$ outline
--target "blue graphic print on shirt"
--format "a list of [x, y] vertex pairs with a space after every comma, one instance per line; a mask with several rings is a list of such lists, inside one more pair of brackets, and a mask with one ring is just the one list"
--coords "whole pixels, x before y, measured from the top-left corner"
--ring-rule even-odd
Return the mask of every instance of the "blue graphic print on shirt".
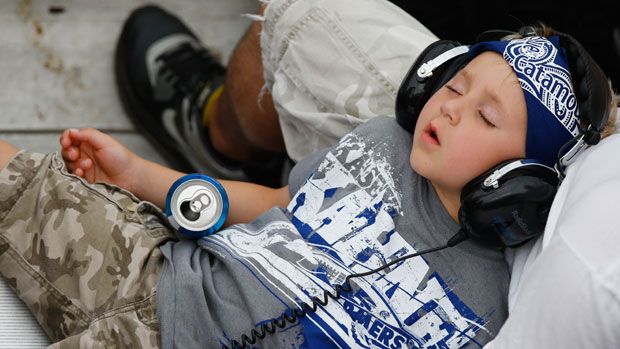
[[[401, 194], [397, 188], [389, 164], [362, 140], [351, 134], [343, 139], [335, 150], [328, 153], [316, 172], [312, 174], [292, 199], [287, 209], [291, 222], [279, 221], [268, 224], [259, 231], [243, 230], [243, 226], [235, 226], [210, 237], [207, 243], [216, 245], [244, 265], [274, 297], [287, 306], [310, 302], [313, 296], [323, 297], [323, 290], [334, 291], [334, 285], [343, 283], [347, 275], [371, 270], [395, 259], [417, 251], [395, 229], [394, 218], [400, 214]], [[432, 270], [422, 256], [412, 258], [383, 271], [363, 278], [352, 279], [353, 291], [343, 293], [339, 301], [330, 300], [328, 305], [283, 330], [296, 332], [296, 343], [286, 343], [287, 347], [312, 348], [458, 348], [468, 344], [477, 344], [472, 339], [485, 324], [485, 319], [489, 314], [478, 315], [459, 298], [436, 271]], [[264, 319], [263, 324], [272, 319]]]

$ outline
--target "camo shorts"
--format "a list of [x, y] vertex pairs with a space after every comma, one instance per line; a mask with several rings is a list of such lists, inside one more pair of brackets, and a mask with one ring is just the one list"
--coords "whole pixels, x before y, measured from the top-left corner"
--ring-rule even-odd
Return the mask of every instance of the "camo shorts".
[[28, 307], [53, 342], [52, 347], [88, 348], [97, 347], [142, 347], [151, 348], [160, 346], [159, 327], [156, 312], [156, 287], [163, 258], [158, 247], [175, 236], [162, 222], [165, 218], [160, 210], [148, 202], [142, 202], [130, 193], [114, 186], [99, 183], [92, 185], [66, 171], [62, 160], [58, 154], [46, 155], [20, 151], [0, 173], [0, 273]]

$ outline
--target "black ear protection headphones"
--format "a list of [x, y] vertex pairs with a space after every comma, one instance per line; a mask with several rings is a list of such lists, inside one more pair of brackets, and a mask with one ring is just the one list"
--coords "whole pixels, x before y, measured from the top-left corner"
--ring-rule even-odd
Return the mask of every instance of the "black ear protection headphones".
[[[549, 211], [559, 183], [564, 177], [566, 168], [587, 145], [597, 144], [601, 133], [607, 122], [611, 100], [611, 95], [605, 75], [591, 57], [575, 39], [565, 33], [554, 33], [560, 37], [560, 46], [565, 50], [577, 100], [580, 118], [582, 122], [578, 135], [562, 147], [554, 169], [531, 159], [514, 159], [503, 162], [469, 182], [462, 190], [459, 217], [461, 225], [467, 236], [485, 245], [497, 247], [515, 247], [543, 233]], [[430, 97], [471, 60], [467, 53], [470, 48], [454, 41], [441, 40], [432, 44], [422, 52], [405, 77], [398, 91], [396, 102], [396, 121], [409, 132], [413, 133], [420, 112]], [[482, 33], [478, 38], [477, 42], [498, 40], [514, 32], [496, 30]], [[537, 35], [533, 27], [527, 25], [518, 31], [523, 36]]]
[[[611, 95], [605, 75], [591, 57], [576, 40], [567, 34], [554, 33], [560, 37], [560, 45], [566, 52], [582, 124], [577, 135], [560, 149], [555, 169], [531, 159], [514, 159], [503, 162], [469, 182], [462, 190], [459, 214], [461, 230], [448, 241], [446, 245], [432, 248], [398, 258], [378, 268], [362, 273], [348, 275], [341, 285], [335, 285], [334, 291], [324, 290], [322, 297], [313, 296], [310, 303], [302, 303], [277, 317], [241, 336], [240, 341], [231, 340], [230, 348], [244, 348], [280, 328], [284, 328], [310, 313], [317, 311], [319, 305], [325, 306], [330, 299], [338, 300], [342, 292], [352, 290], [351, 279], [370, 275], [410, 258], [451, 247], [469, 238], [493, 248], [516, 247], [543, 233], [550, 207], [560, 182], [564, 177], [566, 167], [575, 160], [576, 156], [589, 145], [596, 145], [607, 122], [611, 100]], [[399, 89], [396, 101], [396, 121], [409, 132], [413, 133], [420, 112], [430, 97], [470, 61], [468, 56], [469, 46], [464, 46], [454, 41], [441, 40], [432, 44], [423, 51], [408, 72]], [[477, 42], [499, 40], [513, 31], [487, 31], [478, 36]], [[534, 28], [527, 25], [518, 31], [523, 37], [536, 35]]]

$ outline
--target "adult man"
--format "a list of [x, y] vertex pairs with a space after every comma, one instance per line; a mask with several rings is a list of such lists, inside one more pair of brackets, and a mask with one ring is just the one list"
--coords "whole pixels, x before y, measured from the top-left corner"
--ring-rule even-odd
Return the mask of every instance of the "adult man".
[[[419, 22], [389, 3], [378, 5], [372, 1], [365, 1], [352, 8], [345, 2], [335, 2], [326, 10], [323, 2], [300, 2], [271, 2], [266, 14], [262, 5], [259, 15], [267, 17], [262, 33], [263, 21], [254, 21], [238, 44], [225, 71], [180, 20], [158, 7], [150, 6], [136, 10], [126, 22], [118, 44], [116, 60], [116, 71], [120, 94], [130, 117], [140, 126], [177, 168], [188, 171], [206, 171], [219, 177], [234, 179], [245, 178], [274, 186], [280, 181], [281, 162], [274, 161], [274, 154], [286, 152], [294, 162], [316, 150], [335, 144], [338, 139], [366, 120], [378, 115], [392, 115], [396, 92], [405, 73], [420, 52], [437, 38]], [[369, 7], [379, 12], [373, 21], [366, 16]]]

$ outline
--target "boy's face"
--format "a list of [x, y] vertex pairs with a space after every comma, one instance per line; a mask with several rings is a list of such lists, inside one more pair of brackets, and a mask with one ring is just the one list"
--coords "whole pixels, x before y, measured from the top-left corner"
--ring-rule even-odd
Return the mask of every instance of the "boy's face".
[[414, 131], [410, 163], [416, 172], [432, 181], [434, 185], [455, 193], [460, 191], [467, 182], [505, 160], [524, 157], [527, 122], [527, 112], [524, 95], [515, 73], [505, 60], [496, 52], [482, 52], [431, 97], [421, 112]]

